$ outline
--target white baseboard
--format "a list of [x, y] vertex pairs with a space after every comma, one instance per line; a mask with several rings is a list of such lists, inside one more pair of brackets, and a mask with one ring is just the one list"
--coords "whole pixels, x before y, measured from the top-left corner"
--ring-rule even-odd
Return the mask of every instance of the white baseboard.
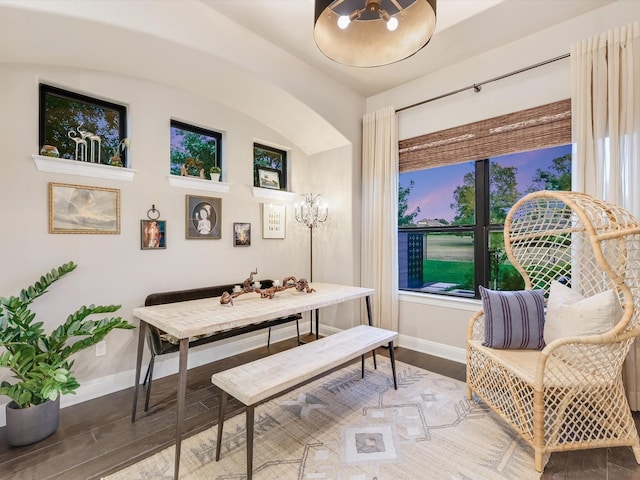
[[[241, 336], [216, 342], [215, 345], [205, 345], [191, 349], [188, 356], [188, 367], [192, 368], [203, 365], [266, 345], [267, 335], [266, 331]], [[90, 400], [131, 387], [134, 383], [135, 367], [119, 373], [84, 382], [77, 391], [75, 395], [64, 395], [61, 399], [61, 408], [63, 408]], [[399, 346], [413, 350], [466, 364], [466, 353], [465, 349], [450, 346], [399, 334]], [[156, 358], [154, 369], [154, 379], [158, 379], [178, 372], [177, 352]], [[295, 325], [273, 327], [271, 340], [273, 343], [295, 337], [296, 333]], [[0, 427], [6, 426], [6, 414], [5, 407], [6, 403], [0, 405]], [[325, 326], [320, 329], [322, 335], [329, 335], [340, 331], [340, 329]], [[145, 377], [146, 363], [142, 367], [141, 377]], [[145, 352], [145, 363], [149, 359]]]
[[412, 350], [461, 363], [466, 364], [466, 349], [417, 338], [400, 334], [398, 340], [399, 346]]

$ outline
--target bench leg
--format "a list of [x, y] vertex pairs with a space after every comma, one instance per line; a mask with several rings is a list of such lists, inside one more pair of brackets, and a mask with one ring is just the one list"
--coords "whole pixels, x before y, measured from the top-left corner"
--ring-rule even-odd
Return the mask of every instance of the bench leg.
[[364, 378], [365, 368], [365, 354], [361, 355], [361, 378]]
[[390, 341], [388, 345], [391, 364], [394, 385], [394, 389], [397, 390], [397, 382], [396, 373], [395, 356], [393, 342], [394, 341]]
[[218, 415], [218, 427], [216, 449], [216, 461], [219, 461], [224, 420], [227, 400], [227, 393], [224, 391], [222, 391], [220, 400], [219, 404]]
[[270, 345], [271, 331], [271, 327], [269, 327], [268, 330], [268, 339], [267, 346], [269, 349]]
[[254, 406], [246, 406], [246, 432], [247, 454], [247, 480], [252, 480], [252, 475], [253, 446], [254, 424]]

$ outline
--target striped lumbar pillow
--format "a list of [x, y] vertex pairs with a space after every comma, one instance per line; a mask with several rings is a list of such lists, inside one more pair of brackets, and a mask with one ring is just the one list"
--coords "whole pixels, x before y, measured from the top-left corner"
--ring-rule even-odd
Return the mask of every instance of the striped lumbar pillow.
[[544, 290], [494, 291], [479, 286], [483, 306], [485, 325], [485, 338], [483, 345], [494, 348], [511, 349], [540, 349], [544, 347], [543, 333], [545, 316], [544, 311]]

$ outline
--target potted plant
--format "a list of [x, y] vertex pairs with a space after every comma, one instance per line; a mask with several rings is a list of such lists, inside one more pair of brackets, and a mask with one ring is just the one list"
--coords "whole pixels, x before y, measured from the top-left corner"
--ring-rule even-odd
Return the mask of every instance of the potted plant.
[[210, 177], [212, 181], [219, 181], [221, 173], [221, 168], [217, 166], [212, 166], [210, 169]]
[[32, 285], [21, 291], [18, 296], [0, 297], [0, 346], [5, 348], [0, 355], [0, 366], [9, 369], [17, 381], [12, 383], [4, 380], [0, 383], [0, 394], [10, 397], [12, 401], [6, 406], [7, 440], [10, 445], [18, 446], [37, 442], [55, 432], [58, 427], [60, 394], [74, 393], [79, 385], [72, 372], [74, 361], [69, 359], [73, 354], [102, 340], [113, 328], [129, 329], [136, 328], [120, 317], [103, 318], [96, 320], [88, 318], [92, 315], [115, 312], [121, 305], [81, 306], [77, 311], [69, 315], [64, 323], [47, 335], [43, 328], [43, 322], [35, 322], [35, 313], [29, 311], [29, 305], [37, 298], [46, 293], [49, 286], [77, 267], [76, 263], [68, 262], [42, 276]]
[[125, 149], [130, 146], [130, 139], [127, 137], [120, 141], [117, 147], [113, 150], [113, 154], [108, 163], [109, 165], [119, 167], [124, 167], [122, 160], [120, 156], [120, 152], [124, 153]]

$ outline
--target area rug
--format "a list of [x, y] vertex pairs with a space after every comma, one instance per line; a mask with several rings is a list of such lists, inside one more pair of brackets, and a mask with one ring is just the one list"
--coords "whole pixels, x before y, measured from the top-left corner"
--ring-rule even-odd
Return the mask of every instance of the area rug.
[[[531, 480], [541, 478], [534, 468], [533, 451], [481, 402], [467, 400], [464, 383], [397, 361], [398, 390], [394, 391], [388, 358], [378, 356], [378, 369], [374, 371], [368, 358], [365, 379], [361, 379], [360, 363], [346, 367], [256, 408], [255, 415], [254, 460], [253, 479], [258, 480], [404, 480]], [[239, 480], [246, 477], [245, 417], [243, 413], [225, 421], [220, 462], [215, 461], [217, 426], [183, 440], [179, 478], [191, 480]], [[174, 447], [170, 447], [157, 454], [105, 478], [109, 480], [135, 480], [168, 479], [173, 478]]]

